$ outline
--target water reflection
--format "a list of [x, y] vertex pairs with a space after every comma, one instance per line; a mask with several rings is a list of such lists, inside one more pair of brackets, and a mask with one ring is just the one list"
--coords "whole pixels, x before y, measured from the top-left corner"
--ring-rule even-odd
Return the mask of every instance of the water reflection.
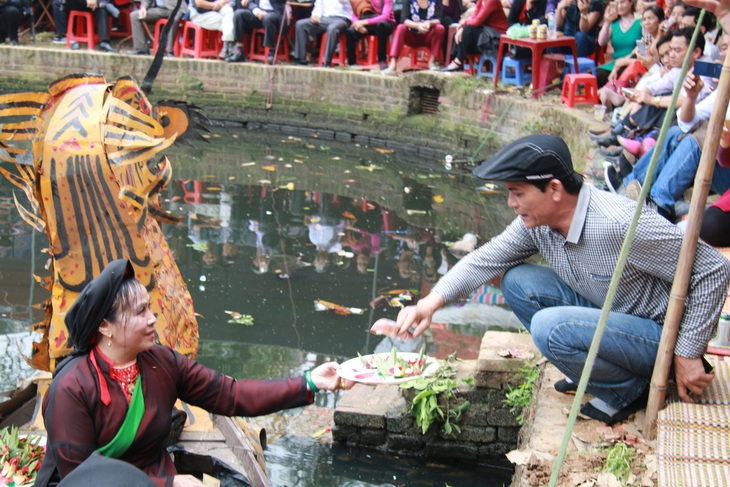
[[[477, 189], [478, 183], [466, 174], [445, 171], [439, 163], [381, 149], [321, 140], [259, 133], [218, 132], [209, 143], [171, 151], [175, 178], [164, 193], [164, 207], [182, 220], [178, 225], [163, 225], [163, 231], [195, 303], [201, 335], [199, 361], [233, 377], [273, 377], [296, 374], [328, 359], [349, 359], [357, 354], [389, 349], [394, 344], [365, 332], [380, 317], [394, 318], [401, 307], [423, 296], [460, 255], [448, 246], [470, 232], [486, 240], [499, 232], [513, 217], [501, 194], [482, 194]], [[267, 457], [274, 485], [434, 485], [435, 470], [421, 462], [399, 469], [377, 454], [321, 445], [306, 428], [297, 434], [284, 435], [273, 443]], [[48, 293], [34, 284], [31, 274], [46, 275], [42, 248], [48, 244], [44, 234], [35, 239], [12, 205], [11, 185], [0, 178], [0, 292], [4, 332], [17, 331], [18, 323], [33, 323], [32, 305], [46, 298]], [[488, 322], [510, 327], [516, 322], [505, 309], [477, 304], [494, 291], [485, 288], [469, 306], [451, 309], [443, 327], [435, 326], [425, 338], [429, 354], [444, 358], [455, 351], [461, 358], [476, 358], [486, 315]], [[447, 472], [441, 485], [503, 485], [501, 481], [485, 484], [483, 472], [471, 466], [458, 473], [468, 476], [454, 483], [454, 472]], [[339, 395], [320, 394], [316, 405], [332, 409]], [[421, 341], [396, 345], [404, 350], [419, 350]], [[250, 315], [253, 323], [249, 326], [231, 318], [237, 315]], [[14, 386], [13, 379], [5, 375], [4, 389]], [[319, 312], [313, 303], [318, 300], [327, 309]], [[416, 479], [412, 470], [425, 472], [423, 479]], [[28, 373], [12, 364], [18, 377]]]

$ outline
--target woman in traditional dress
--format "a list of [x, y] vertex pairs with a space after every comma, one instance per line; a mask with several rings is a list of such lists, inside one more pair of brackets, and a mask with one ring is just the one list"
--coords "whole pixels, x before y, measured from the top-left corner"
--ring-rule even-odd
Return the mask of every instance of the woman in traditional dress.
[[339, 365], [333, 362], [323, 364], [297, 378], [274, 380], [236, 380], [205, 367], [169, 348], [155, 344], [155, 317], [150, 310], [149, 295], [134, 275], [134, 269], [127, 259], [110, 262], [101, 273], [85, 287], [64, 319], [75, 351], [56, 367], [53, 380], [43, 402], [42, 411], [48, 435], [47, 453], [34, 485], [41, 487], [53, 485], [68, 475], [96, 450], [107, 457], [123, 460], [144, 471], [156, 485], [179, 487], [204, 485], [191, 475], [178, 475], [164, 443], [170, 432], [173, 407], [177, 398], [213, 413], [223, 415], [255, 416], [312, 403], [314, 395], [319, 389], [330, 390], [352, 387], [353, 383], [339, 379], [337, 372]]

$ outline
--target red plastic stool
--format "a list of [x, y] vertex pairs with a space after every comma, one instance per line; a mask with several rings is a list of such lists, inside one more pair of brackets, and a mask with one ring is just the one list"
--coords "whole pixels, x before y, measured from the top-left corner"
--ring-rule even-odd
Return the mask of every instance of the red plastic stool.
[[[156, 21], [152, 47], [152, 55], [155, 55], [157, 51], [162, 29], [167, 23], [167, 19], [160, 19]], [[176, 34], [177, 38], [173, 45], [173, 53], [175, 57], [180, 57], [181, 53], [181, 45], [180, 38], [183, 26], [184, 26], [184, 21], [181, 20], [179, 23], [178, 30]]]
[[[377, 35], [367, 35], [360, 40], [356, 45], [356, 56], [357, 64], [363, 66], [370, 66], [378, 64], [378, 55], [379, 41]], [[388, 39], [386, 47], [386, 52], [389, 52], [390, 48], [390, 39]]]
[[[332, 66], [338, 65], [342, 66], [346, 66], [346, 38], [344, 33], [341, 33], [339, 41], [339, 53], [335, 51], [332, 58], [331, 63]], [[318, 62], [318, 66], [321, 67], [323, 66], [325, 55], [327, 34], [325, 32], [322, 36], [320, 46], [320, 50]]]
[[204, 29], [190, 21], [186, 21], [183, 27], [182, 46], [180, 52], [181, 56], [191, 56], [197, 59], [206, 58], [217, 59], [222, 46], [221, 31]]
[[[563, 83], [563, 87], [561, 99], [561, 103], [565, 103], [569, 108], [573, 108], [576, 103], [588, 103], [594, 105], [598, 103], [597, 84], [596, 77], [590, 74], [583, 73], [571, 74], [566, 75]], [[578, 91], [581, 86], [583, 87], [583, 93], [579, 95]]]
[[405, 46], [410, 48], [411, 65], [410, 66], [411, 69], [429, 69], [429, 60], [431, 56], [431, 51], [429, 47], [415, 47]]
[[[120, 12], [118, 20], [118, 29], [113, 31], [113, 27], [114, 19], [109, 15], [109, 33], [110, 37], [120, 37], [124, 38], [132, 35], [131, 24], [130, 16], [131, 10], [130, 8], [120, 8]], [[117, 6], [121, 6], [118, 3]]]
[[468, 70], [470, 75], [475, 76], [477, 73], [477, 66], [479, 65], [481, 58], [481, 54], [470, 54], [466, 56], [466, 60], [465, 64], [468, 65]]
[[66, 47], [70, 47], [73, 42], [86, 43], [89, 50], [93, 50], [96, 42], [99, 42], [99, 36], [95, 33], [93, 17], [91, 12], [87, 12], [71, 10], [68, 17], [68, 25]]
[[[263, 45], [265, 34], [263, 27], [252, 30], [250, 37], [250, 46], [249, 61], [261, 61], [266, 63], [269, 55], [270, 48]], [[286, 36], [284, 34], [279, 41], [279, 50], [276, 55], [276, 60], [288, 63], [290, 62], [289, 42]]]

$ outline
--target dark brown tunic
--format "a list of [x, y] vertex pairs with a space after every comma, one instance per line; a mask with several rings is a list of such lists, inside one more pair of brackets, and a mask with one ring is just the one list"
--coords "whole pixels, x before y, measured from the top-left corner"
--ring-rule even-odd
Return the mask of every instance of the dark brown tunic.
[[[156, 346], [149, 351], [141, 354], [137, 358], [143, 387], [145, 412], [132, 445], [121, 458], [143, 470], [160, 486], [170, 486], [176, 472], [171, 458], [162, 445], [170, 430], [173, 405], [178, 398], [189, 404], [200, 407], [212, 413], [229, 416], [255, 416], [312, 403], [312, 394], [308, 392], [303, 378], [272, 380], [236, 380], [205, 367], [166, 347]], [[76, 358], [62, 369], [53, 380], [43, 402], [43, 415], [48, 436], [47, 452], [35, 484], [39, 487], [46, 487], [56, 470], [62, 479], [100, 447], [110, 442], [118, 431], [127, 413], [128, 405], [120, 385], [109, 377], [109, 364], [93, 349], [98, 365], [107, 382], [112, 402], [105, 407], [100, 398], [100, 385], [97, 372], [87, 355]]]

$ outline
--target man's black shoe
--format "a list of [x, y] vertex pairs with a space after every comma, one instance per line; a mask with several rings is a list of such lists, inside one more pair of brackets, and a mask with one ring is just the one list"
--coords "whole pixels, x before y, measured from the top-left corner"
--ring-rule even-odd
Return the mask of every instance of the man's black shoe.
[[611, 132], [612, 133], [599, 137], [594, 138], [594, 142], [600, 146], [607, 147], [613, 145], [618, 145], [617, 137], [615, 133]]
[[149, 55], [149, 51], [146, 49], [132, 49], [134, 50], [127, 51], [126, 55], [127, 54], [132, 55]]
[[610, 426], [618, 422], [624, 421], [632, 414], [642, 409], [645, 409], [648, 401], [649, 389], [647, 388], [637, 399], [623, 409], [619, 410], [614, 415], [609, 415], [593, 406], [590, 402], [583, 405], [580, 409], [580, 413], [593, 419], [601, 421]]
[[622, 154], [624, 149], [620, 146], [610, 146], [608, 147], [602, 147], [598, 149], [598, 152], [605, 157], [617, 157]]
[[273, 54], [269, 54], [267, 57], [266, 62], [268, 64], [273, 64], [275, 59], [274, 55]]
[[296, 58], [292, 58], [290, 63], [291, 65], [300, 66], [306, 66], [307, 64], [306, 60]]
[[242, 52], [237, 51], [227, 58], [226, 57], [226, 62], [233, 63], [245, 62], [246, 61], [246, 57], [244, 53]]
[[565, 379], [560, 379], [562, 380], [557, 381], [554, 385], [555, 390], [564, 394], [575, 394], [577, 390], [577, 384], [573, 382], [569, 382], [569, 381]]
[[657, 213], [661, 216], [668, 220], [670, 223], [675, 224], [677, 221], [677, 219], [674, 207], [668, 209], [661, 207], [657, 205]]
[[114, 48], [113, 48], [109, 42], [105, 41], [104, 42], [100, 42], [98, 45], [98, 50], [99, 50], [103, 52], [117, 53], [118, 51]]

